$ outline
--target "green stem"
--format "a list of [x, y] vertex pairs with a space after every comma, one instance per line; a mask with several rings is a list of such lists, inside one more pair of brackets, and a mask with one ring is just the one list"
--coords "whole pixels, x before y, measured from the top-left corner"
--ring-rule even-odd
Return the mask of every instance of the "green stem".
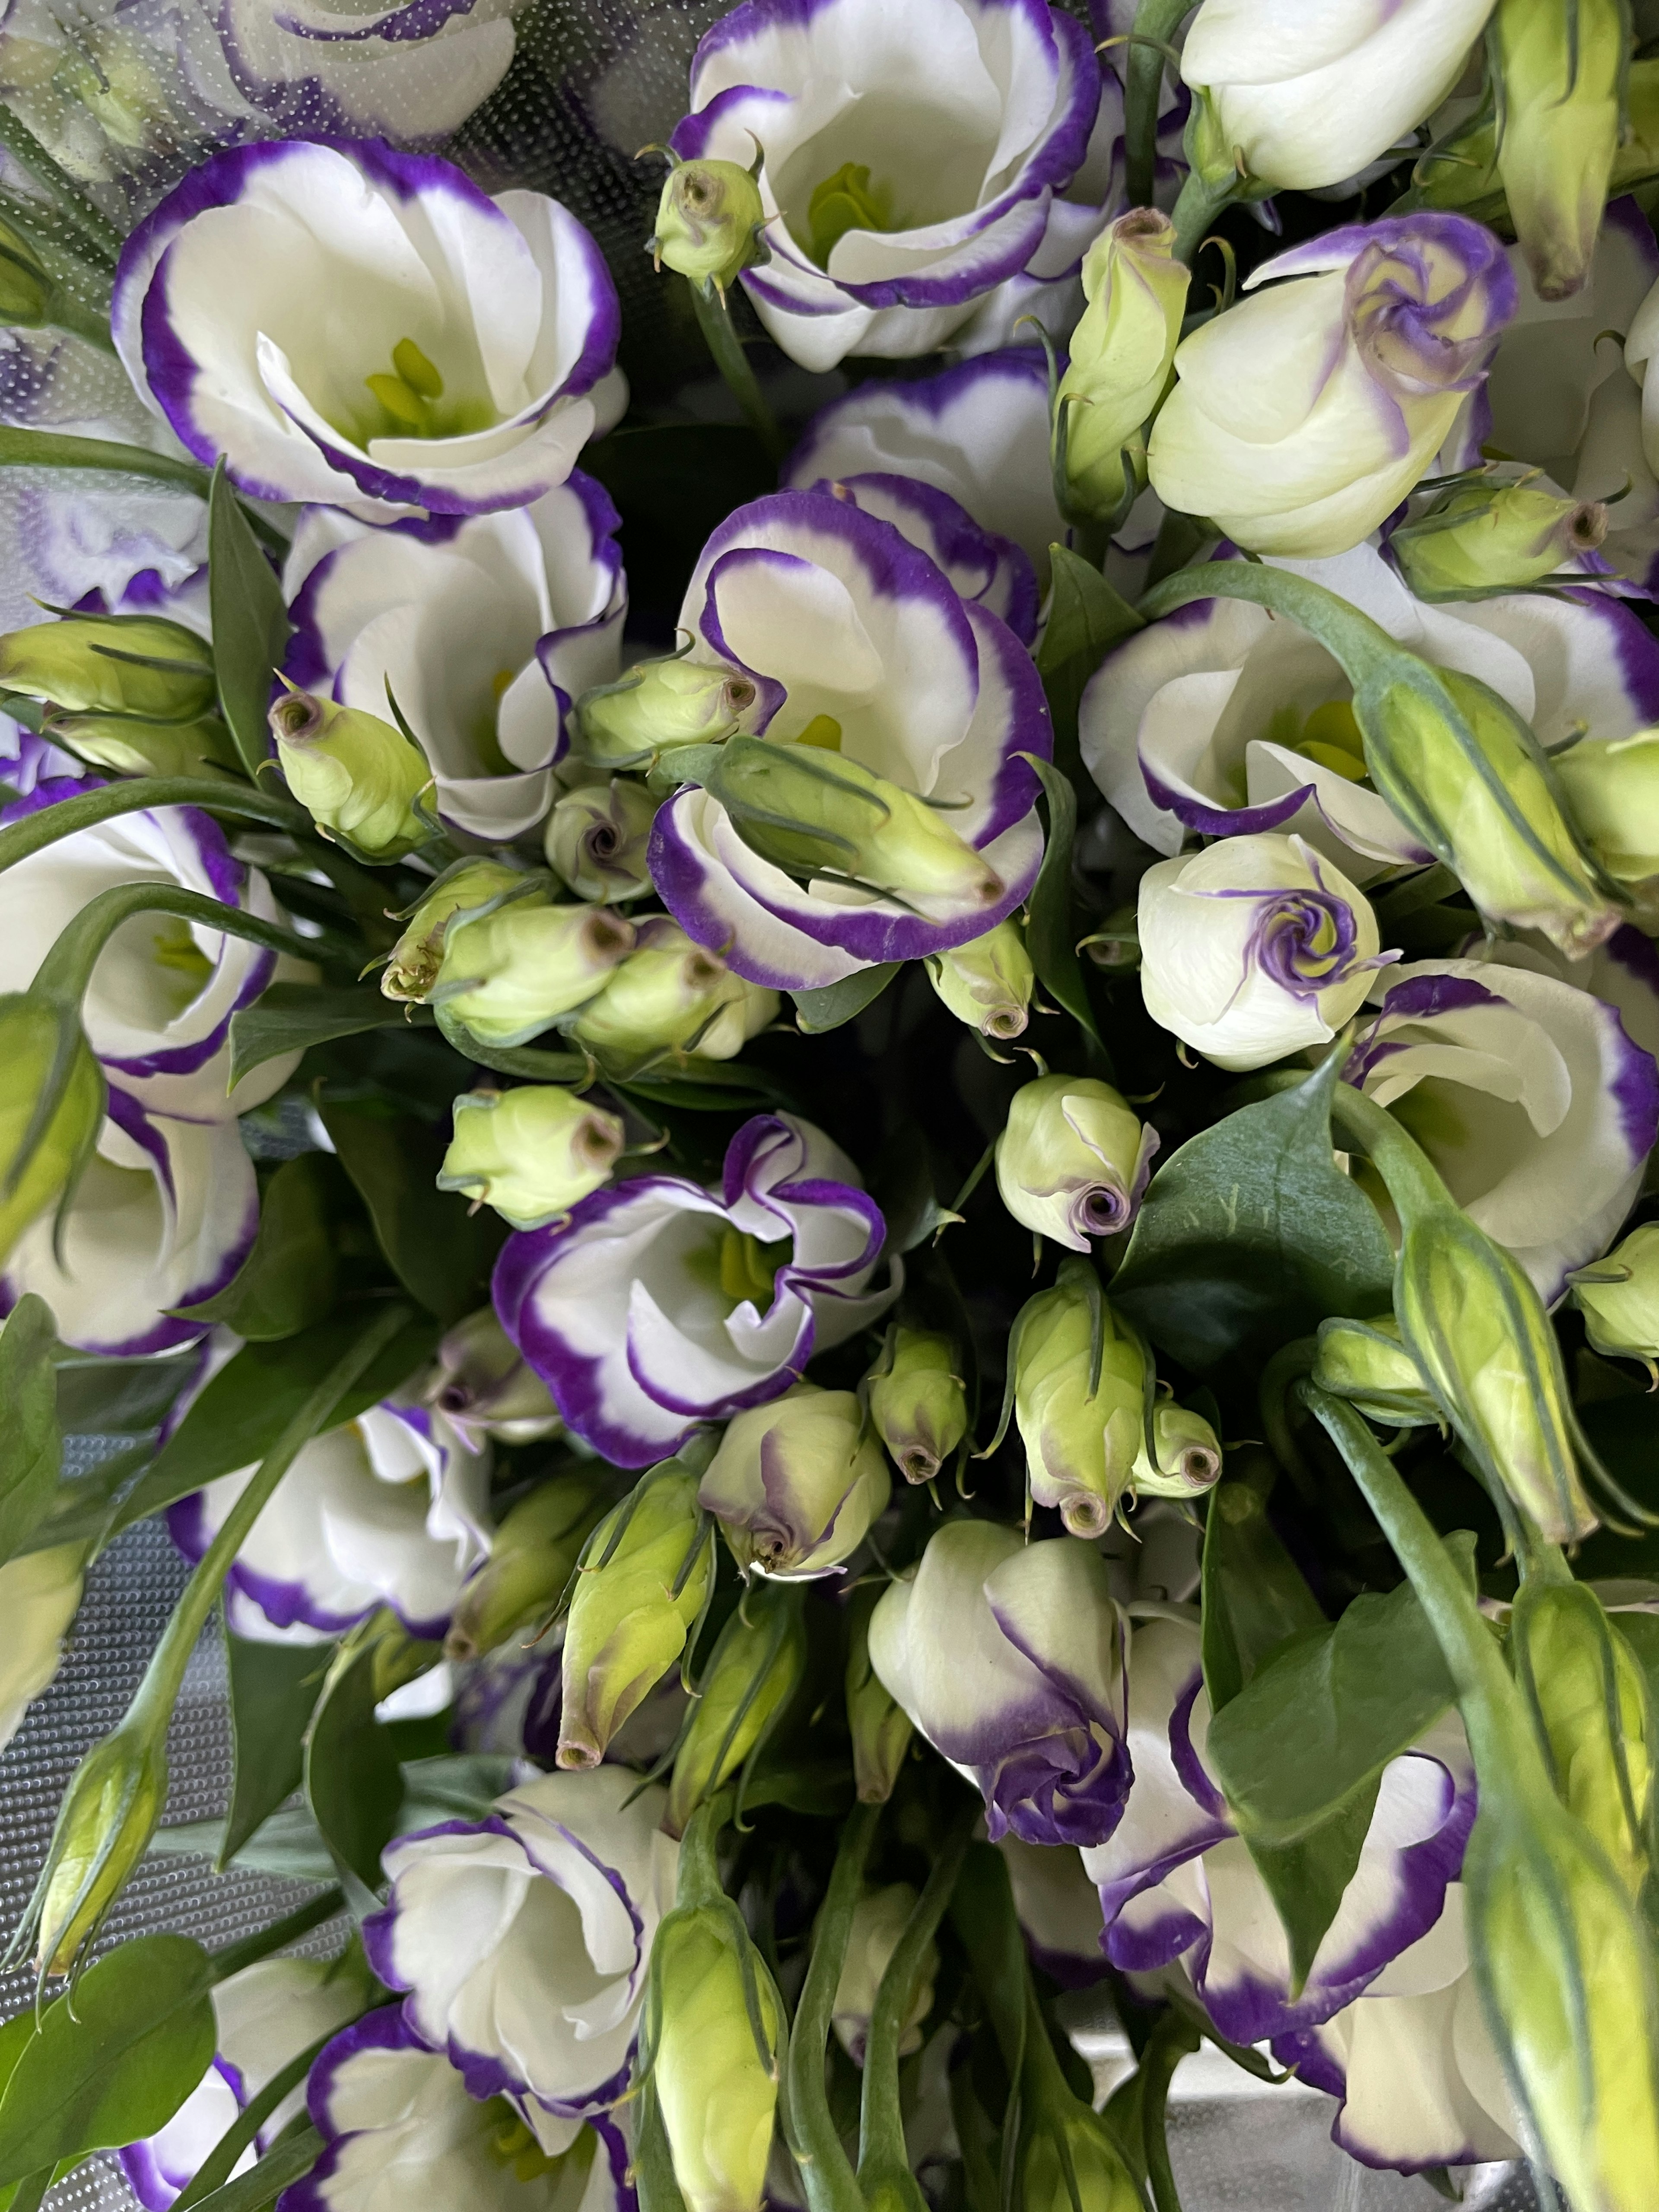
[[1167, 2131], [1167, 2103], [1173, 2075], [1180, 2060], [1197, 2050], [1203, 2038], [1196, 2024], [1172, 2007], [1154, 2027], [1141, 2056], [1139, 2069], [1143, 2082], [1140, 2106], [1143, 2149], [1148, 2179], [1158, 2212], [1182, 2212], [1170, 2158]]
[[187, 2212], [228, 2180], [243, 2152], [254, 2142], [262, 2127], [287, 2095], [307, 2077], [311, 2066], [341, 2028], [330, 2027], [271, 2078], [242, 2110], [210, 2153], [185, 2191], [175, 2199], [173, 2212]]
[[1391, 1114], [1358, 1090], [1340, 1081], [1333, 1088], [1331, 1103], [1332, 1123], [1374, 1162], [1402, 1217], [1437, 1208], [1454, 1208], [1455, 1203], [1438, 1174], [1416, 1142]]
[[289, 799], [229, 780], [221, 785], [192, 776], [123, 780], [40, 809], [0, 831], [0, 872], [67, 836], [130, 812], [185, 805], [261, 823], [296, 834], [311, 829], [311, 817]]
[[808, 1972], [798, 2002], [789, 2047], [787, 2086], [793, 2150], [805, 2185], [810, 2212], [863, 2212], [863, 2199], [831, 2114], [824, 2084], [824, 2063], [835, 2000], [870, 1850], [881, 1813], [880, 1805], [859, 1804], [843, 1828], [828, 1892], [818, 1917]]
[[0, 102], [0, 143], [34, 179], [48, 190], [67, 222], [96, 250], [100, 259], [113, 270], [125, 241], [121, 232], [88, 198], [12, 109]]
[[715, 365], [750, 426], [775, 465], [782, 462], [787, 446], [766, 401], [730, 315], [728, 306], [711, 288], [707, 296], [694, 281], [687, 280], [698, 323]]
[[114, 359], [116, 352], [107, 315], [85, 307], [61, 285], [52, 286], [47, 325], [83, 340]]
[[725, 1897], [720, 1874], [717, 1850], [719, 1834], [732, 1816], [735, 1792], [728, 1786], [692, 1814], [681, 1839], [676, 1896], [677, 1907], [703, 1905]]
[[948, 1905], [966, 1852], [973, 1822], [980, 1809], [977, 1803], [959, 1820], [936, 1857], [921, 1894], [882, 1976], [871, 2015], [863, 2069], [858, 2182], [867, 2201], [879, 2190], [895, 2191], [913, 2208], [924, 2202], [909, 2169], [904, 2134], [898, 2075], [899, 2048], [926, 1954]]
[[[206, 501], [210, 494], [211, 475], [197, 462], [114, 441], [13, 427], [0, 427], [0, 466], [27, 466], [103, 471], [174, 484]], [[269, 550], [280, 556], [287, 551], [289, 541], [281, 531], [244, 501], [240, 503], [248, 524]], [[91, 337], [91, 331], [78, 331], [76, 334]]]
[[1135, 14], [1125, 71], [1125, 152], [1127, 201], [1131, 209], [1151, 208], [1154, 204], [1158, 111], [1167, 56], [1158, 47], [1169, 45], [1195, 0], [1140, 0]]
[[144, 911], [167, 914], [309, 961], [316, 957], [317, 945], [295, 933], [200, 893], [164, 884], [143, 883], [113, 886], [94, 897], [61, 933], [39, 969], [31, 988], [35, 995], [78, 1007], [97, 963], [112, 937], [127, 921]]
[[1189, 169], [1172, 213], [1176, 233], [1172, 257], [1191, 267], [1199, 247], [1216, 216], [1232, 202], [1240, 182], [1235, 174], [1221, 184], [1206, 184], [1195, 169]]

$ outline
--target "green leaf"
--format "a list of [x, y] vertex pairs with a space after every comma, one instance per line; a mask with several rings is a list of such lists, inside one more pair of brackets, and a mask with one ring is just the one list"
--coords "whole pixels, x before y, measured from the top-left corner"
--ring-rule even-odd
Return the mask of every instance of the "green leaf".
[[1057, 544], [1050, 547], [1051, 588], [1047, 617], [1035, 657], [1053, 715], [1056, 760], [1067, 769], [1078, 761], [1078, 715], [1082, 694], [1110, 647], [1144, 626], [1142, 619], [1095, 567], [1065, 546]]
[[75, 1991], [73, 2014], [66, 1994], [46, 2009], [40, 2032], [23, 2049], [0, 2102], [0, 2185], [15, 2182], [46, 2166], [147, 2136], [164, 2125], [198, 2084], [216, 2051], [216, 2026], [209, 1994], [213, 1980], [211, 1960], [200, 1945], [173, 1934], [133, 1939], [100, 1960], [82, 1976]]
[[56, 1329], [52, 1315], [44, 1301], [33, 1292], [25, 1292], [0, 1330], [0, 1563], [12, 1558], [52, 1505], [58, 1482], [62, 1446], [57, 1416]]
[[250, 778], [270, 755], [267, 716], [274, 672], [280, 665], [292, 629], [277, 575], [258, 542], [228, 482], [222, 457], [215, 469], [209, 496], [209, 580], [214, 655], [221, 709]]
[[174, 483], [205, 499], [210, 488], [207, 472], [194, 461], [116, 441], [9, 426], [0, 428], [0, 467], [20, 466], [100, 471]]
[[190, 1362], [170, 1357], [155, 1359], [100, 1359], [73, 1353], [61, 1359], [57, 1372], [57, 1418], [63, 1433], [106, 1436], [137, 1436], [146, 1434], [159, 1425], [189, 1377]]
[[374, 1650], [372, 1644], [337, 1659], [307, 1735], [304, 1761], [305, 1797], [349, 1897], [365, 1904], [381, 1882], [380, 1852], [396, 1831], [403, 1792], [401, 1771], [385, 1726], [375, 1720]]
[[334, 988], [282, 981], [270, 984], [257, 1001], [233, 1015], [230, 1028], [232, 1087], [251, 1071], [272, 1058], [377, 1028], [413, 1023], [427, 1025], [432, 1018], [424, 1008], [413, 1008], [387, 999], [373, 985]]
[[1028, 2024], [1025, 1948], [1012, 1896], [1006, 1859], [992, 1844], [970, 1844], [951, 1898], [949, 1917], [968, 1954], [981, 2002], [991, 2022], [1011, 2082], [1019, 2079]]
[[937, 1195], [932, 1149], [923, 1131], [915, 1122], [905, 1122], [884, 1146], [872, 1186], [886, 1225], [888, 1251], [904, 1255], [927, 1242], [939, 1229], [962, 1218], [940, 1202]]
[[904, 964], [901, 961], [875, 963], [825, 987], [792, 991], [790, 994], [797, 1009], [798, 1024], [803, 1035], [816, 1035], [830, 1031], [852, 1020], [885, 990]]
[[278, 1341], [325, 1319], [333, 1305], [336, 1286], [336, 1256], [329, 1224], [340, 1211], [340, 1171], [326, 1154], [311, 1152], [283, 1163], [263, 1188], [258, 1235], [248, 1257], [226, 1289], [195, 1306], [177, 1310], [185, 1317], [227, 1326], [248, 1341]]
[[303, 1778], [304, 1739], [333, 1656], [333, 1646], [260, 1644], [227, 1633], [234, 1775], [231, 1799], [217, 1854], [221, 1870], [292, 1792], [300, 1788]]
[[1334, 1314], [1367, 1317], [1391, 1310], [1393, 1259], [1380, 1219], [1365, 1194], [1335, 1164], [1329, 1133], [1329, 1102], [1346, 1048], [1339, 1043], [1320, 1069], [1299, 1086], [1240, 1109], [1182, 1146], [1152, 1179], [1112, 1298], [1161, 1348], [1201, 1373], [1227, 1360], [1249, 1364]]
[[453, 1322], [487, 1302], [489, 1269], [507, 1232], [499, 1217], [487, 1208], [473, 1213], [460, 1194], [440, 1191], [435, 1182], [447, 1148], [447, 1135], [411, 1117], [388, 1117], [335, 1104], [322, 1107], [322, 1118], [343, 1168], [368, 1206], [380, 1249], [401, 1283], [419, 1303], [445, 1322]]
[[1076, 944], [1072, 878], [1072, 853], [1076, 818], [1076, 800], [1072, 784], [1058, 768], [1036, 756], [1028, 756], [1040, 779], [1048, 802], [1048, 824], [1042, 861], [1029, 903], [1027, 947], [1037, 977], [1055, 1000], [1073, 1016], [1103, 1055], [1104, 1049], [1089, 1000]]
[[1264, 1659], [1288, 1639], [1325, 1626], [1325, 1615], [1267, 1517], [1265, 1489], [1273, 1473], [1264, 1453], [1246, 1460], [1246, 1479], [1230, 1477], [1211, 1493], [1206, 1511], [1202, 1568], [1202, 1668], [1213, 1723], [1249, 1681]]
[[[305, 1882], [334, 1883], [337, 1869], [307, 1806], [284, 1807], [271, 1815], [228, 1863], [240, 1869]], [[226, 1828], [222, 1820], [181, 1823], [158, 1829], [149, 1847], [149, 1851], [162, 1856], [206, 1856], [219, 1864]]]

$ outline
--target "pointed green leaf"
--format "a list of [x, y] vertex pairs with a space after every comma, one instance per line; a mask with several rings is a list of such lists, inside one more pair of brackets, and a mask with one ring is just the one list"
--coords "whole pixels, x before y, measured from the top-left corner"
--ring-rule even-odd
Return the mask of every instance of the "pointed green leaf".
[[362, 1905], [381, 1883], [380, 1852], [396, 1831], [404, 1789], [398, 1763], [385, 1726], [375, 1719], [374, 1648], [370, 1644], [337, 1661], [309, 1728], [305, 1745], [304, 1784], [307, 1801], [348, 1893]]
[[902, 961], [872, 964], [829, 986], [792, 991], [790, 994], [797, 1009], [799, 1028], [804, 1035], [818, 1035], [832, 1030], [852, 1020], [885, 990], [904, 964]]
[[1082, 694], [1110, 647], [1143, 626], [1142, 619], [1094, 566], [1064, 545], [1050, 546], [1051, 586], [1046, 620], [1035, 656], [1054, 720], [1056, 760], [1067, 769], [1078, 760], [1078, 715]]
[[58, 1482], [61, 1450], [57, 1411], [56, 1328], [51, 1310], [37, 1295], [28, 1291], [19, 1300], [0, 1332], [0, 1563], [12, 1558], [52, 1505]]
[[231, 488], [222, 458], [214, 471], [209, 498], [209, 579], [214, 654], [221, 709], [250, 778], [270, 755], [267, 716], [274, 672], [281, 665], [291, 629], [278, 578]]
[[232, 1796], [216, 1856], [221, 1868], [235, 1857], [243, 1845], [303, 1781], [304, 1739], [333, 1656], [333, 1645], [271, 1644], [227, 1634], [234, 1759]]
[[270, 1341], [289, 1337], [326, 1317], [334, 1302], [337, 1270], [331, 1223], [339, 1212], [343, 1188], [337, 1164], [324, 1153], [309, 1153], [283, 1163], [264, 1187], [256, 1243], [243, 1266], [222, 1291], [195, 1306], [179, 1310], [185, 1317], [227, 1326], [247, 1341]]
[[423, 1307], [446, 1322], [453, 1322], [487, 1302], [489, 1270], [507, 1231], [499, 1217], [487, 1209], [472, 1213], [464, 1195], [439, 1190], [435, 1182], [447, 1149], [447, 1134], [416, 1119], [359, 1111], [345, 1105], [324, 1105], [321, 1115], [341, 1164], [367, 1205], [381, 1249], [399, 1281]]
[[374, 1029], [398, 1024], [428, 1026], [433, 1018], [426, 1010], [387, 1000], [373, 983], [337, 988], [280, 981], [270, 986], [257, 1001], [233, 1015], [230, 1028], [232, 1087], [255, 1067], [275, 1057]]
[[1052, 997], [1077, 1020], [1103, 1055], [1103, 1048], [1090, 1002], [1078, 951], [1072, 876], [1072, 855], [1076, 819], [1076, 798], [1070, 781], [1055, 765], [1030, 755], [1048, 801], [1048, 823], [1043, 857], [1029, 904], [1027, 946], [1036, 975]]

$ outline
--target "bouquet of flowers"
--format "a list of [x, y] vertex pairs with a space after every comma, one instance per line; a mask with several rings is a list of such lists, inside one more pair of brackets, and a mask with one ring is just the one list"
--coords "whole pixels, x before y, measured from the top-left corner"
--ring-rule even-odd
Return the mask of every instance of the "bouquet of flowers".
[[[33, 1962], [39, 2002], [0, 2028], [0, 2182], [15, 2212], [112, 2148], [149, 2212], [380, 2212], [414, 2173], [433, 2212], [1178, 2212], [1164, 2115], [1173, 2071], [1203, 2041], [1257, 2078], [1313, 2085], [1355, 2160], [1428, 2175], [1522, 2158], [1580, 2212], [1659, 2204], [1655, 1735], [1659, 1672], [1659, 66], [1643, 0], [745, 0], [725, 15], [465, 0], [51, 11], [18, 0], [0, 25], [0, 1728], [52, 1680], [94, 1557], [158, 1513], [191, 1571], [126, 1716], [73, 1776], [10, 1963]], [[169, 1848], [313, 1877], [295, 1911], [228, 1949], [105, 1925], [139, 1862]], [[203, 1632], [225, 1638], [235, 1769], [221, 1822], [168, 1828], [168, 1723]], [[1103, 1984], [1136, 2062], [1102, 2104], [1060, 1998]]]

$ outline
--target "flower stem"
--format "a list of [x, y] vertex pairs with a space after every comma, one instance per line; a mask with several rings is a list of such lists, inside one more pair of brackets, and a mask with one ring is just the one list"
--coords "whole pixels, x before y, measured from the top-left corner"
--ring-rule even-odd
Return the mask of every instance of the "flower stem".
[[715, 365], [750, 426], [775, 465], [782, 463], [787, 447], [758, 383], [724, 300], [710, 288], [707, 296], [696, 283], [687, 279], [697, 320]]
[[35, 995], [78, 1007], [96, 963], [112, 937], [128, 921], [143, 911], [167, 914], [307, 960], [315, 958], [317, 942], [209, 896], [184, 888], [149, 883], [112, 886], [92, 899], [61, 933], [38, 970], [31, 990]]
[[1212, 220], [1233, 200], [1239, 179], [1232, 175], [1221, 184], [1206, 184], [1196, 169], [1191, 169], [1183, 183], [1171, 217], [1176, 228], [1172, 256], [1191, 268], [1196, 252]]
[[[0, 872], [67, 836], [130, 812], [185, 804], [258, 822], [300, 834], [310, 829], [310, 817], [288, 799], [228, 779], [222, 785], [197, 776], [122, 780], [39, 809], [0, 831]], [[6, 431], [0, 430], [0, 465], [4, 465]]]
[[1127, 204], [1130, 209], [1152, 208], [1155, 185], [1159, 105], [1167, 55], [1158, 49], [1170, 41], [1193, 6], [1193, 0], [1141, 0], [1135, 12], [1125, 71], [1125, 151]]
[[805, 2189], [810, 2212], [863, 2212], [863, 2198], [831, 2114], [824, 2085], [824, 2060], [836, 1996], [871, 1845], [880, 1815], [880, 1805], [859, 1804], [843, 1828], [828, 1892], [818, 1918], [807, 1975], [798, 2002], [789, 2048], [787, 2087], [791, 2145]]

